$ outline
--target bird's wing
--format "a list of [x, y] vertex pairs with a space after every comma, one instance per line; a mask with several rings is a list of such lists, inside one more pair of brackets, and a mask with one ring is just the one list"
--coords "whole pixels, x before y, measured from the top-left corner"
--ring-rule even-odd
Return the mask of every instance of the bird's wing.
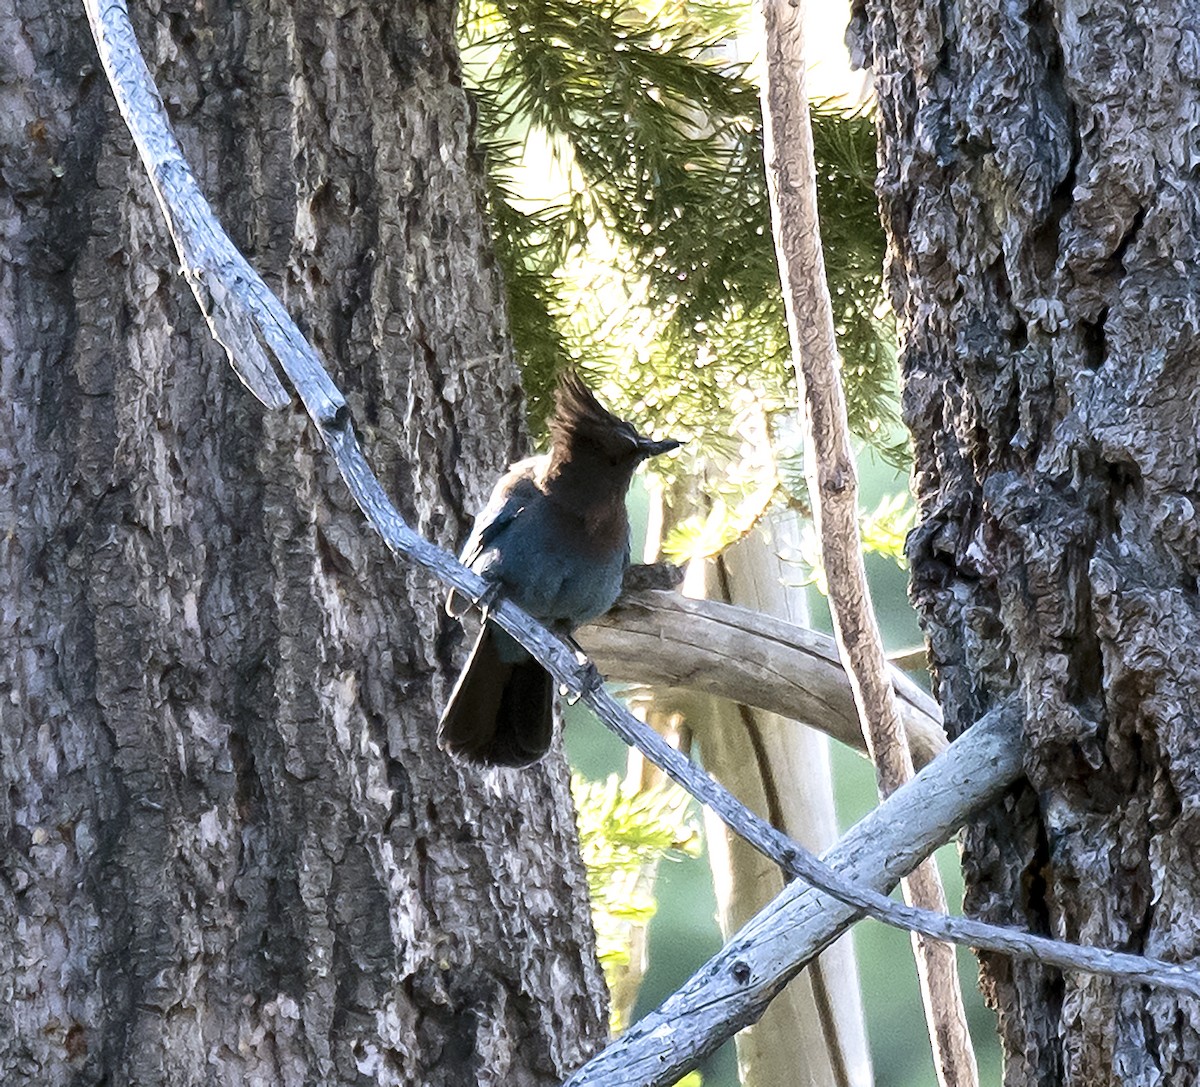
[[[470, 568], [515, 518], [540, 494], [536, 482], [544, 457], [534, 457], [517, 463], [498, 481], [484, 509], [477, 515], [471, 532], [460, 554], [460, 561]], [[453, 615], [461, 615], [471, 604], [462, 595], [452, 590], [447, 598], [447, 610]]]
[[535, 475], [541, 458], [531, 458], [516, 464], [497, 483], [484, 510], [476, 517], [471, 533], [462, 550], [459, 560], [470, 567], [502, 532], [540, 493], [535, 482]]

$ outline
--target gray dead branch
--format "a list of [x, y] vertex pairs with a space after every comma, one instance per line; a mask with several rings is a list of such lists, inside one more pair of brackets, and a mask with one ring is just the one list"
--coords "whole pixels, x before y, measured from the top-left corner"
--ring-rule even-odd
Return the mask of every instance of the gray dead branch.
[[[567, 1081], [567, 1087], [667, 1087], [741, 1028], [754, 1023], [783, 986], [861, 915], [824, 892], [798, 882], [790, 885], [657, 1010], [646, 1016]], [[979, 722], [932, 765], [895, 792], [857, 824], [822, 859], [843, 876], [881, 892], [890, 890], [902, 877], [955, 832], [970, 814], [998, 800], [1006, 787], [999, 782], [1016, 778], [1021, 772], [1020, 715], [1012, 712], [993, 712]]]
[[[123, 0], [84, 0], [102, 63], [143, 162], [155, 185], [190, 284], [206, 314], [214, 297], [233, 317], [221, 317], [225, 328], [252, 328], [264, 337], [299, 394], [358, 505], [392, 551], [428, 570], [443, 584], [477, 600], [484, 595], [487, 584], [453, 558], [415, 533], [391, 504], [360, 449], [343, 399], [326, 374], [312, 371], [317, 356], [257, 275], [246, 276], [244, 258], [227, 259], [234, 248], [202, 197], [181, 209], [172, 202], [198, 189], [170, 131], [161, 102], [139, 52]], [[760, 819], [592, 682], [594, 673], [571, 649], [506, 600], [492, 607], [490, 616], [534, 654], [563, 685], [581, 696], [612, 731], [639, 750], [756, 848], [824, 897], [820, 909], [839, 902], [847, 923], [858, 913], [939, 939], [1133, 982], [1156, 985], [1200, 996], [1200, 973], [1190, 968], [1153, 959], [1080, 946], [965, 919], [941, 916], [896, 904], [878, 890], [856, 882], [855, 870], [839, 873]], [[981, 768], [997, 795], [1020, 774], [1019, 759], [1013, 749]], [[925, 769], [933, 792], [953, 796], [960, 784], [943, 768], [953, 765], [949, 751]], [[270, 378], [262, 377], [261, 359], [242, 380], [267, 406], [280, 406], [280, 398]], [[691, 1068], [699, 1057], [685, 1052], [682, 1034], [670, 1057], [680, 1069]], [[756, 940], [768, 938], [770, 918], [755, 921], [745, 932]], [[229, 352], [247, 350], [243, 336], [220, 340]], [[754, 976], [735, 963], [730, 976], [740, 984], [748, 984]], [[900, 847], [914, 864], [925, 844], [909, 843]], [[946, 824], [945, 839], [969, 813], [965, 808]], [[210, 246], [197, 243], [196, 233], [224, 239]], [[891, 823], [879, 808], [872, 826]], [[907, 825], [896, 825], [901, 839], [906, 843]], [[692, 1036], [686, 1045], [706, 1044], [700, 1036]]]
[[[712, 601], [689, 599], [670, 591], [646, 590], [625, 595], [613, 611], [577, 633], [580, 641], [606, 676], [655, 686], [689, 688], [772, 712], [819, 730], [865, 754], [866, 746], [849, 682], [831, 637], [743, 608]], [[889, 671], [916, 766], [924, 766], [948, 746], [936, 701], [897, 668]]]

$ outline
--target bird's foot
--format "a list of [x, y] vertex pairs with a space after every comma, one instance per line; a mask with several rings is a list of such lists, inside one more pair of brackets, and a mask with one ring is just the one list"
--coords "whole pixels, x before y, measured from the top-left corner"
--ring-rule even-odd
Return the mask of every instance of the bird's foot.
[[573, 685], [575, 689], [566, 695], [566, 700], [569, 705], [574, 705], [582, 698], [601, 689], [604, 683], [604, 678], [596, 667], [580, 650], [577, 654], [578, 667], [573, 678]]
[[472, 602], [480, 611], [482, 618], [486, 621], [489, 612], [501, 596], [501, 584], [497, 582], [488, 582], [484, 591], [477, 596], [472, 598]]

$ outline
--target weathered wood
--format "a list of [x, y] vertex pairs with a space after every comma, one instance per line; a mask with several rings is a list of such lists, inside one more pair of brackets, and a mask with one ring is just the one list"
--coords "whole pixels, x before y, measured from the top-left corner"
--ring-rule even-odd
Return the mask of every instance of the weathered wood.
[[[756, 1021], [781, 987], [859, 916], [856, 911], [810, 887], [794, 882], [656, 1011], [645, 1017], [567, 1081], [568, 1087], [667, 1087], [738, 1030]], [[951, 836], [969, 814], [993, 802], [1005, 791], [996, 782], [1020, 774], [1019, 726], [1013, 715], [996, 714], [975, 726], [930, 767], [893, 794], [850, 830], [823, 859], [841, 874], [880, 891], [891, 889], [906, 872]]]
[[[691, 599], [672, 592], [651, 590], [625, 595], [612, 612], [579, 631], [578, 637], [604, 675], [614, 679], [699, 691], [765, 710], [815, 728], [865, 754], [866, 748], [849, 684], [832, 637], [757, 612], [719, 602]], [[916, 764], [922, 767], [947, 746], [936, 702], [908, 677], [894, 667], [889, 673], [899, 698], [902, 718]]]
[[[875, 919], [938, 939], [1131, 980], [1145, 981], [1200, 996], [1200, 971], [1151, 958], [1048, 939], [1020, 930], [1003, 928], [965, 918], [946, 916], [895, 903], [883, 894], [847, 880], [755, 814], [618, 703], [608, 692], [594, 684], [594, 672], [576, 660], [570, 649], [507, 600], [491, 603], [488, 618], [517, 638], [569, 690], [577, 692], [618, 737], [642, 751], [662, 770], [720, 817], [731, 828], [788, 872]], [[358, 505], [392, 549], [437, 571], [447, 584], [478, 598], [486, 591], [485, 583], [447, 554], [414, 534], [391, 505], [348, 428], [330, 435], [331, 449]], [[1007, 760], [995, 765], [995, 774], [1015, 773]], [[926, 769], [937, 775], [939, 758]]]
[[[747, 704], [689, 694], [679, 702], [706, 770], [754, 810], [815, 853], [822, 854], [838, 841], [839, 831], [828, 738]], [[780, 1084], [819, 1084], [831, 1087], [874, 1087], [854, 941], [849, 935], [832, 943], [776, 995], [757, 1022], [734, 1035], [740, 1087], [776, 1087]], [[782, 509], [760, 519], [748, 534], [704, 564], [706, 594], [788, 622], [808, 621], [808, 588], [797, 584], [788, 556], [797, 552], [808, 525], [796, 511]], [[705, 814], [706, 852], [713, 872], [718, 921], [724, 940], [731, 940], [785, 888], [788, 877], [710, 815]], [[686, 590], [695, 591], [698, 571], [692, 568]], [[858, 728], [851, 699], [851, 726]]]

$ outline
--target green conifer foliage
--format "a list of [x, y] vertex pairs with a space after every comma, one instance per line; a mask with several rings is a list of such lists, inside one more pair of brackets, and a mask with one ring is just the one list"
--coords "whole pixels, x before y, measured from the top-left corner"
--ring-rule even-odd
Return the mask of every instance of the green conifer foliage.
[[[478, 106], [478, 139], [486, 156], [491, 217], [506, 278], [513, 335], [525, 375], [535, 431], [545, 418], [555, 374], [567, 365], [582, 365], [626, 392], [629, 409], [666, 429], [690, 430], [706, 451], [718, 453], [734, 431], [730, 388], [752, 388], [770, 418], [792, 409], [795, 399], [764, 177], [758, 90], [730, 55], [740, 16], [737, 6], [682, 4], [649, 12], [638, 3], [583, 0], [470, 0], [463, 13], [465, 74]], [[873, 119], [826, 103], [813, 109], [822, 233], [844, 364], [851, 424], [859, 435], [896, 461], [904, 456], [895, 421], [895, 334], [881, 292], [884, 243], [874, 191], [875, 139]], [[632, 347], [568, 306], [561, 272], [571, 256], [586, 249], [599, 232], [615, 242], [612, 259], [643, 311], [642, 324], [653, 331]], [[543, 135], [560, 155], [571, 184], [566, 199], [540, 203], [516, 191], [512, 181], [526, 136]]]

